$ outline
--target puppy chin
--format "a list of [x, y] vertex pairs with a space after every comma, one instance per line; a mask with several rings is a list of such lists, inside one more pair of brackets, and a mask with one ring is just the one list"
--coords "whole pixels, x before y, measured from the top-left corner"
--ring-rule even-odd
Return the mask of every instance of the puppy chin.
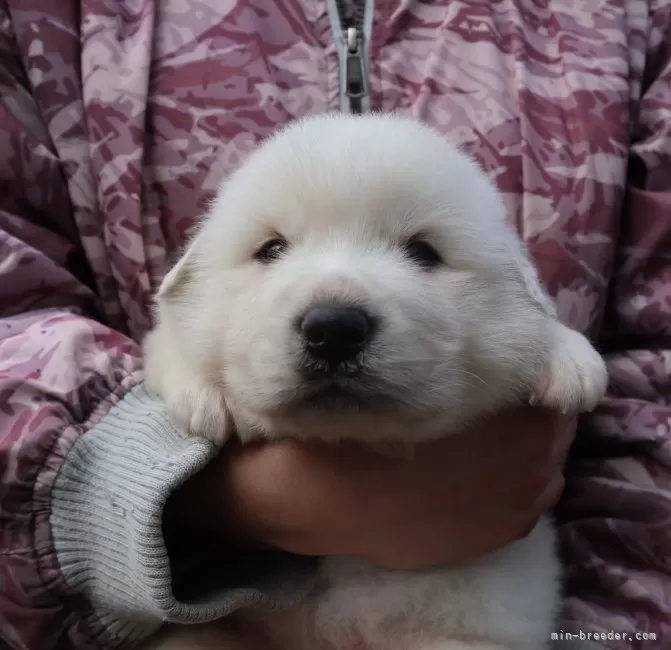
[[449, 416], [445, 410], [430, 412], [412, 412], [385, 395], [370, 395], [344, 392], [334, 389], [314, 393], [296, 392], [293, 398], [259, 412], [248, 409], [236, 409], [234, 415], [239, 437], [244, 442], [261, 439], [293, 439], [334, 443], [349, 441], [369, 446], [399, 445], [405, 446], [445, 437], [447, 431], [456, 431], [458, 426], [454, 417]]

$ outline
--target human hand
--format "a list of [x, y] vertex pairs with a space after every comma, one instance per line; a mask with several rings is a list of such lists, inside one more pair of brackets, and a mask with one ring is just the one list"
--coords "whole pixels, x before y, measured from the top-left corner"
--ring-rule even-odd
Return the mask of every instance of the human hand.
[[330, 446], [289, 441], [227, 447], [220, 456], [176, 493], [169, 503], [168, 512], [180, 510], [181, 529], [189, 531], [191, 543], [236, 543], [240, 545], [271, 547], [306, 555], [356, 555], [383, 567], [412, 569], [474, 560], [530, 532], [541, 514], [555, 504], [563, 489], [562, 465], [574, 436], [573, 423], [545, 410], [529, 408], [492, 417], [473, 432], [418, 446], [412, 460], [379, 455], [354, 444]]

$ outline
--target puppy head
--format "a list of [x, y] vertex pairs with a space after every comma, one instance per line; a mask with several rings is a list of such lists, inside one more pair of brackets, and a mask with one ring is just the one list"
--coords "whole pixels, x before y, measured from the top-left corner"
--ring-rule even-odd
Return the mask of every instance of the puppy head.
[[147, 378], [178, 418], [191, 429], [219, 440], [230, 427], [231, 415], [240, 436], [292, 436], [331, 439], [351, 437], [369, 441], [426, 439], [457, 430], [474, 417], [529, 395], [543, 380], [553, 342], [554, 314], [515, 235], [505, 222], [503, 206], [494, 187], [474, 164], [431, 129], [411, 120], [389, 116], [353, 117], [337, 115], [297, 122], [258, 148], [220, 190], [187, 253], [166, 278], [157, 296], [158, 324], [147, 343]]

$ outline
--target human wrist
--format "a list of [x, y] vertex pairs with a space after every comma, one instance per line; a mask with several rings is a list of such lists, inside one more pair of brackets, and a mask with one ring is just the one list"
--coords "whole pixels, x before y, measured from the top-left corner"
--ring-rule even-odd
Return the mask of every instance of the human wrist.
[[217, 548], [259, 549], [269, 546], [267, 534], [255, 507], [242, 493], [236, 469], [238, 452], [233, 444], [223, 450], [204, 468], [175, 489], [166, 502], [163, 514], [163, 533], [169, 552], [187, 547], [200, 549]]
[[166, 500], [179, 484], [205, 466], [216, 451], [208, 441], [185, 436], [171, 421], [160, 402], [148, 393], [142, 383], [125, 393], [105, 414], [78, 437], [64, 459], [50, 491], [50, 524], [54, 550], [65, 583], [72, 594], [91, 603], [95, 616], [104, 622], [113, 636], [138, 638], [155, 630], [164, 621], [192, 621], [202, 615], [202, 608], [191, 603], [179, 602], [174, 593], [172, 562], [166, 551], [162, 529], [163, 512]]

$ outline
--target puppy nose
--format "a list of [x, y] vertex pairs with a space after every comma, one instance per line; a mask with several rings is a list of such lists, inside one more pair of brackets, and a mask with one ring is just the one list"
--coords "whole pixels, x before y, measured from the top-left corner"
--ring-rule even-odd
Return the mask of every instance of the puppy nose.
[[368, 341], [373, 333], [374, 323], [370, 315], [362, 309], [353, 307], [329, 306], [316, 306], [308, 309], [301, 322], [300, 327], [308, 351], [312, 357], [333, 364], [344, 362], [353, 359], [358, 354]]

